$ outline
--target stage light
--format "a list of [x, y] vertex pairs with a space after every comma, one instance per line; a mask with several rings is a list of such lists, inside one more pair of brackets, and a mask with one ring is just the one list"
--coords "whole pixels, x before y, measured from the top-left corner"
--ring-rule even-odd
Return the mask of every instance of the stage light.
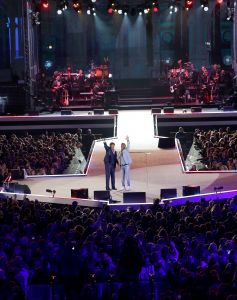
[[147, 8], [145, 8], [144, 11], [145, 14], [148, 14], [149, 13], [149, 9]]
[[96, 16], [96, 12], [93, 12], [93, 16]]
[[233, 19], [233, 15], [232, 11], [230, 7], [227, 7], [227, 15], [226, 20], [228, 21], [232, 21]]
[[68, 9], [68, 7], [69, 5], [67, 0], [63, 0], [62, 2], [61, 0], [60, 7], [63, 11]]
[[91, 15], [91, 10], [89, 9], [87, 9], [87, 14], [90, 15]]
[[53, 62], [49, 60], [46, 60], [44, 63], [45, 70], [46, 68], [47, 70], [51, 68], [52, 68], [53, 64]]
[[110, 72], [109, 74], [109, 78], [112, 78], [112, 74]]
[[170, 14], [177, 13], [178, 9], [179, 8], [175, 5], [170, 5], [169, 9], [170, 11], [169, 12]]
[[191, 9], [193, 5], [193, 1], [191, 0], [185, 0], [185, 6], [186, 10], [187, 10]]
[[202, 7], [205, 12], [207, 12], [209, 9], [209, 1], [207, 0], [200, 0], [201, 7]]
[[53, 47], [52, 45], [49, 45], [48, 48], [49, 49], [51, 50]]
[[113, 14], [113, 8], [109, 5], [107, 8], [107, 12], [110, 14]]
[[46, 0], [41, 0], [41, 6], [46, 9], [49, 7], [49, 2]]
[[156, 5], [154, 8], [153, 6], [153, 12], [156, 13], [160, 10], [159, 9]]
[[129, 11], [129, 7], [126, 5], [125, 4], [122, 8], [123, 14], [126, 15], [127, 15]]
[[82, 12], [81, 11], [81, 7], [80, 4], [78, 0], [73, 0], [73, 9], [78, 13]]
[[121, 14], [123, 13], [122, 10], [123, 9], [118, 9], [118, 14], [122, 15]]
[[223, 0], [217, 0], [217, 2], [216, 0], [217, 4], [221, 5], [222, 3], [223, 5]]
[[139, 15], [141, 16], [143, 13], [143, 8], [139, 7], [138, 8], [137, 10]]
[[58, 9], [57, 12], [58, 15], [61, 15], [62, 14], [62, 10], [60, 9]]
[[94, 2], [95, 4], [96, 0], [91, 0], [93, 4]]

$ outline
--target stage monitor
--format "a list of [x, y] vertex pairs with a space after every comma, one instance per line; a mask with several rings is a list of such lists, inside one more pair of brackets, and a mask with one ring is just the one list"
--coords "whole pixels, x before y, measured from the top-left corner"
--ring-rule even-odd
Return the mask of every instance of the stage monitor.
[[196, 195], [200, 194], [200, 186], [183, 186], [183, 196], [187, 196]]
[[223, 111], [226, 111], [224, 112], [229, 111], [234, 111], [234, 107], [231, 105], [227, 106], [223, 106]]
[[160, 114], [161, 112], [161, 108], [152, 108], [152, 109], [151, 113], [154, 114]]
[[126, 203], [146, 203], [146, 193], [144, 192], [124, 192], [123, 195], [123, 202]]
[[200, 106], [196, 107], [191, 107], [191, 112], [194, 113], [198, 112], [202, 112], [202, 107]]
[[110, 191], [105, 190], [101, 190], [99, 191], [94, 191], [94, 199], [97, 200], [102, 200], [109, 201], [111, 198]]
[[118, 115], [118, 110], [116, 109], [109, 109], [108, 111], [109, 115]]
[[11, 182], [13, 183], [9, 183], [8, 186], [5, 186], [5, 190], [8, 192], [12, 193], [27, 194], [31, 194], [31, 191], [28, 185], [24, 185], [20, 184], [17, 182]]
[[104, 115], [104, 109], [94, 109], [94, 115]]
[[61, 115], [72, 115], [73, 114], [72, 110], [66, 109], [62, 110], [61, 111]]
[[71, 189], [71, 197], [74, 198], [88, 199], [88, 189], [86, 188], [81, 188], [79, 189]]
[[174, 113], [174, 107], [164, 107], [164, 113]]
[[168, 188], [170, 189], [166, 188], [168, 189], [161, 189], [160, 192], [160, 199], [164, 199], [175, 198], [177, 197], [177, 189], [173, 188]]

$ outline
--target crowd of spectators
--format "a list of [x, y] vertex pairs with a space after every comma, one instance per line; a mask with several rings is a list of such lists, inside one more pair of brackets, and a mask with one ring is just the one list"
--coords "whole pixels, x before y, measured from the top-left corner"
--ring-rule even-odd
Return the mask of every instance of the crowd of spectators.
[[229, 127], [221, 128], [217, 130], [215, 129], [204, 130], [196, 129], [194, 135], [194, 143], [195, 147], [201, 155], [201, 161], [203, 164], [203, 169], [210, 170], [237, 170], [237, 130], [233, 130]]
[[27, 133], [23, 135], [16, 134], [6, 135], [4, 134], [0, 135], [0, 177], [2, 180], [11, 174], [11, 170], [18, 170], [22, 171], [24, 168], [28, 175], [49, 175], [62, 174], [69, 165], [74, 155], [77, 148], [81, 148], [87, 159], [93, 140], [95, 138], [90, 129], [88, 129], [86, 134], [82, 135], [82, 130], [78, 129], [77, 133], [57, 133], [53, 132], [49, 133], [47, 131], [42, 134], [29, 134]]
[[[29, 284], [49, 284], [54, 278], [54, 287], [55, 299], [83, 299], [124, 300], [128, 299], [143, 300], [153, 299], [188, 300], [236, 300], [237, 290], [237, 199], [218, 200], [207, 202], [202, 200], [198, 203], [187, 203], [181, 206], [160, 205], [158, 199], [150, 209], [140, 209], [112, 210], [107, 206], [100, 208], [84, 208], [79, 206], [74, 202], [70, 205], [58, 205], [36, 201], [32, 202], [26, 198], [22, 201], [18, 201], [15, 197], [0, 200], [0, 300], [23, 300]], [[97, 286], [96, 282], [120, 282], [106, 292]], [[135, 287], [131, 289], [131, 281]], [[142, 286], [141, 282], [148, 282]]]

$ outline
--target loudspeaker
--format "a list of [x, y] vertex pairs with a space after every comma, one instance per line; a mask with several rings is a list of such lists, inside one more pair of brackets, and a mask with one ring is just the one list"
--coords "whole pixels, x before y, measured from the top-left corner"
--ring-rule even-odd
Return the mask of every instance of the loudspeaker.
[[164, 107], [163, 111], [164, 109], [164, 113], [174, 113], [174, 107]]
[[192, 113], [197, 112], [202, 112], [202, 107], [191, 107], [191, 111]]
[[119, 96], [118, 92], [116, 91], [107, 91], [106, 93], [105, 91], [104, 97], [105, 107], [107, 107], [107, 108], [111, 106], [113, 106], [118, 104]]
[[126, 203], [146, 203], [146, 193], [144, 192], [124, 192], [123, 195], [123, 202]]
[[72, 115], [73, 114], [72, 110], [66, 109], [65, 110], [61, 110], [61, 115]]
[[28, 185], [23, 185], [16, 183], [9, 183], [8, 188], [5, 187], [6, 191], [12, 193], [27, 194], [31, 194], [31, 191]]
[[39, 116], [39, 112], [35, 111], [29, 111], [28, 114], [30, 116]]
[[161, 199], [176, 198], [177, 196], [177, 189], [171, 188], [169, 189], [161, 189], [160, 192], [160, 197]]
[[183, 196], [187, 196], [200, 194], [200, 186], [183, 186]]
[[73, 198], [77, 198], [88, 199], [88, 189], [86, 188], [83, 188], [79, 189], [71, 189], [71, 197]]
[[104, 115], [104, 109], [94, 109], [94, 115]]
[[23, 170], [15, 169], [11, 169], [11, 174], [12, 180], [24, 179], [24, 172]]
[[233, 111], [234, 109], [234, 107], [232, 106], [224, 106], [223, 109], [223, 111]]
[[152, 108], [151, 113], [154, 114], [160, 114], [161, 112], [161, 108]]
[[118, 114], [118, 110], [116, 109], [109, 109], [108, 111], [109, 115], [117, 115]]
[[174, 148], [175, 146], [175, 138], [168, 137], [166, 138], [159, 138], [158, 143], [158, 148], [168, 149], [170, 148]]
[[111, 192], [106, 190], [102, 190], [100, 191], [94, 191], [94, 199], [97, 200], [110, 200], [111, 196], [110, 193]]

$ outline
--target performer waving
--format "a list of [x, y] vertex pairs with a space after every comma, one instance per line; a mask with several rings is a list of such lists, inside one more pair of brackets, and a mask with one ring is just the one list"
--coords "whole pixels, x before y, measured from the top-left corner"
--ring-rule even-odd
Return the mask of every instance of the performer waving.
[[119, 154], [119, 162], [121, 170], [121, 182], [122, 188], [121, 186], [121, 191], [124, 191], [125, 189], [125, 185], [127, 182], [127, 190], [130, 190], [130, 168], [132, 161], [130, 154], [130, 141], [128, 136], [126, 137], [127, 145], [124, 143], [121, 144], [121, 151]]
[[106, 142], [104, 142], [104, 146], [106, 153], [104, 159], [105, 168], [106, 182], [106, 190], [110, 190], [109, 183], [111, 177], [111, 181], [112, 189], [115, 190], [116, 190], [115, 183], [115, 173], [116, 165], [118, 162], [117, 157], [117, 153], [115, 150], [115, 143], [111, 142], [109, 146], [108, 146]]

